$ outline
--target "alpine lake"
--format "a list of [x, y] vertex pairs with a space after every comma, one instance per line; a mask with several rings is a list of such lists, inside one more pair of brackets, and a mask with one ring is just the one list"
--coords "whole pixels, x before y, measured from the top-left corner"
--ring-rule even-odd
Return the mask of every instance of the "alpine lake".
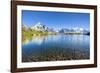
[[71, 34], [57, 34], [55, 35], [49, 35], [35, 36], [31, 36], [31, 38], [25, 38], [23, 42], [22, 40], [22, 62], [36, 62], [51, 61], [56, 61], [71, 60], [80, 60], [89, 59], [90, 57], [90, 37], [89, 35], [73, 34], [75, 35]]

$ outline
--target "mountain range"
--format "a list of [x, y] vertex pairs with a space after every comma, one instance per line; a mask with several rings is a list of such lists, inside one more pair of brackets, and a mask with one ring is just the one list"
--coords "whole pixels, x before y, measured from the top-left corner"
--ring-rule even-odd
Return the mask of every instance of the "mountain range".
[[63, 33], [77, 33], [86, 34], [90, 34], [90, 32], [89, 31], [82, 28], [73, 28], [69, 29], [65, 28], [61, 28], [60, 30], [56, 31], [52, 28], [50, 28], [43, 24], [39, 22], [33, 26], [30, 27], [30, 28], [35, 30], [38, 31], [46, 31], [50, 32]]

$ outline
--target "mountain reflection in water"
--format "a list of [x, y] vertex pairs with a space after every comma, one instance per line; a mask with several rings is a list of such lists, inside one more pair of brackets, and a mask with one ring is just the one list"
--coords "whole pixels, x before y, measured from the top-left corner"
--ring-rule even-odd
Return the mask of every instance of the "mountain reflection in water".
[[76, 60], [87, 59], [91, 58], [89, 57], [90, 55], [90, 36], [86, 35], [65, 35], [61, 34], [63, 35], [59, 34], [61, 35], [56, 35], [40, 36], [32, 36], [30, 39], [26, 38], [22, 43], [22, 62], [32, 62], [47, 61], [56, 61], [60, 60], [58, 61], [63, 60]]

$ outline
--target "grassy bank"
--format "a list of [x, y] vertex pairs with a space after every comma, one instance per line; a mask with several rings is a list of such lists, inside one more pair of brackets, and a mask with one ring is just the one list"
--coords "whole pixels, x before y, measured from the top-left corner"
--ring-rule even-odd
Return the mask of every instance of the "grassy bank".
[[22, 41], [26, 40], [24, 39], [29, 39], [33, 37], [31, 36], [44, 36], [48, 35], [48, 31], [38, 31], [28, 28], [27, 30], [24, 26], [22, 29]]

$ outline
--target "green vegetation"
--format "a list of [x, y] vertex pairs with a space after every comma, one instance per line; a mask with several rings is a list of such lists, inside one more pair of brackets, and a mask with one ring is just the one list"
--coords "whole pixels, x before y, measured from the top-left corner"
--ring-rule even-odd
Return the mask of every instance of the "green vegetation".
[[23, 25], [22, 28], [22, 35], [23, 39], [26, 38], [31, 38], [33, 36], [45, 36], [49, 34], [52, 35], [56, 35], [58, 33], [54, 32], [48, 32], [47, 30], [43, 31], [33, 30], [35, 29], [28, 28]]
[[30, 32], [32, 36], [35, 36], [46, 35], [48, 34], [48, 31], [38, 31], [31, 29], [30, 28]]
[[48, 31], [38, 31], [31, 29], [32, 28], [26, 29], [22, 28], [22, 32], [23, 36], [27, 36], [28, 37], [33, 36], [46, 35], [48, 34]]
[[26, 40], [27, 39], [31, 39], [33, 35], [34, 36], [44, 36], [48, 35], [48, 31], [37, 31], [33, 29], [29, 28], [25, 28], [23, 25], [22, 30], [22, 41]]

